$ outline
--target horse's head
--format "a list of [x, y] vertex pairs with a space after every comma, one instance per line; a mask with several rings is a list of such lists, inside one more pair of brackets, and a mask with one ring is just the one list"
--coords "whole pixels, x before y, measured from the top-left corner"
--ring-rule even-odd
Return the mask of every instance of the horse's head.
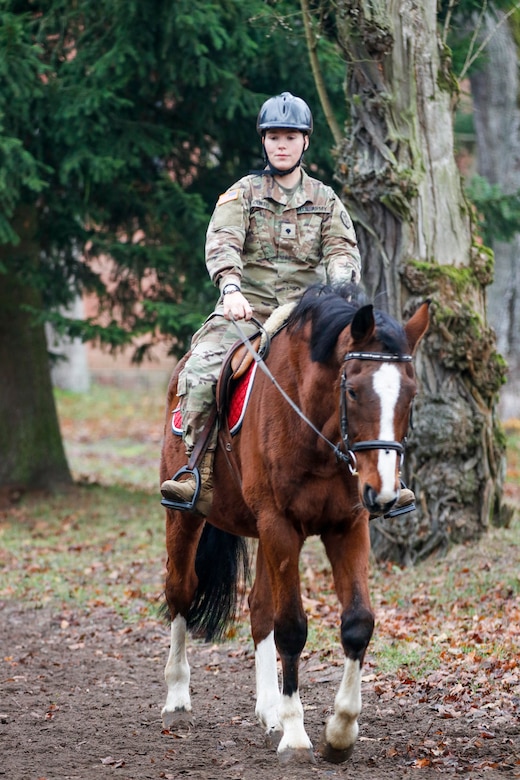
[[[305, 337], [309, 345], [311, 362], [327, 366], [328, 372], [340, 370], [340, 401], [339, 420], [344, 447], [352, 472], [358, 474], [360, 497], [370, 514], [385, 514], [398, 499], [400, 488], [400, 471], [416, 385], [411, 357], [429, 325], [429, 302], [423, 303], [404, 327], [387, 314], [361, 303], [357, 287], [334, 288], [318, 285], [308, 289], [289, 318], [289, 331], [299, 329], [309, 323]], [[320, 379], [316, 384], [322, 394], [322, 406], [326, 403], [332, 421], [334, 398], [323, 396], [323, 383]], [[337, 435], [337, 427], [334, 434], [330, 429], [329, 436]]]
[[373, 515], [383, 514], [390, 510], [398, 498], [400, 489], [400, 471], [416, 387], [412, 357], [429, 324], [429, 303], [425, 302], [404, 327], [383, 312], [375, 312], [371, 305], [363, 306], [357, 310], [349, 326], [337, 342], [343, 359], [341, 389], [341, 422], [342, 436], [350, 461], [351, 470], [358, 475], [360, 496], [366, 509]]

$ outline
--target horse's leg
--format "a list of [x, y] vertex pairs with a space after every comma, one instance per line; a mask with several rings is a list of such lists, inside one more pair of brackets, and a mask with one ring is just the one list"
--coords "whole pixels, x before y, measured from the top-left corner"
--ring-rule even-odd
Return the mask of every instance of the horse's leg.
[[298, 564], [303, 540], [294, 529], [288, 526], [282, 517], [278, 517], [269, 524], [267, 533], [260, 535], [265, 560], [269, 576], [274, 606], [274, 640], [281, 660], [282, 670], [282, 691], [278, 712], [283, 735], [278, 746], [278, 756], [283, 761], [314, 761], [311, 742], [304, 728], [303, 710], [298, 689], [298, 668], [300, 656], [305, 644], [307, 633], [307, 619], [304, 612], [301, 599]]
[[178, 512], [168, 511], [166, 545], [168, 557], [165, 590], [165, 596], [171, 620], [171, 641], [169, 655], [164, 674], [168, 692], [166, 702], [162, 710], [163, 727], [169, 729], [192, 725], [191, 704], [189, 689], [190, 672], [186, 651], [186, 622], [189, 609], [193, 599], [197, 583], [195, 571], [195, 555], [204, 523], [193, 515], [183, 516]]
[[274, 638], [274, 621], [273, 614], [274, 610], [272, 594], [262, 549], [262, 544], [258, 543], [255, 581], [250, 593], [249, 602], [252, 634], [255, 646], [256, 690], [256, 704], [255, 713], [260, 723], [265, 730], [266, 740], [270, 746], [277, 747], [283, 734], [278, 714], [278, 709], [280, 702], [280, 693], [278, 679], [276, 648]]
[[166, 702], [162, 710], [162, 722], [165, 729], [193, 726], [193, 720], [191, 714], [192, 709], [189, 691], [190, 671], [186, 653], [186, 620], [179, 613], [171, 623], [171, 630], [170, 651], [164, 674], [168, 690]]
[[342, 607], [341, 626], [341, 640], [345, 655], [345, 662], [342, 680], [335, 699], [334, 712], [326, 724], [320, 745], [320, 751], [324, 758], [335, 763], [343, 762], [351, 755], [358, 733], [358, 717], [361, 711], [361, 666], [373, 631], [374, 617], [370, 604], [368, 589], [368, 564], [370, 547], [368, 525], [365, 521], [358, 520], [350, 531], [342, 534], [330, 531], [322, 537], [332, 568], [336, 591]]

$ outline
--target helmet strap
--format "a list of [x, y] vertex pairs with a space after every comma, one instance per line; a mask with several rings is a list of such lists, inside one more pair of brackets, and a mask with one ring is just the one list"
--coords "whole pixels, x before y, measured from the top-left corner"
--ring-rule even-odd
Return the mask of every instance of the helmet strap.
[[288, 175], [295, 171], [301, 164], [303, 160], [303, 154], [295, 165], [290, 168], [285, 170], [281, 170], [277, 168], [269, 161], [268, 157], [264, 154], [265, 159], [268, 169], [265, 173], [270, 173], [271, 175], [276, 176], [283, 177]]

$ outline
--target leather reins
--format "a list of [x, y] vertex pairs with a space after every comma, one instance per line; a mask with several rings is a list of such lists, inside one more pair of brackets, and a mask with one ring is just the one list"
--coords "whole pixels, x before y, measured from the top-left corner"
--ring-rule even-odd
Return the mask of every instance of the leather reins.
[[[337, 459], [346, 463], [352, 474], [356, 474], [356, 461], [355, 452], [377, 449], [386, 450], [396, 450], [403, 459], [406, 441], [406, 437], [400, 442], [375, 439], [358, 442], [350, 445], [348, 439], [348, 433], [346, 387], [346, 367], [343, 368], [341, 380], [340, 417], [340, 428], [342, 440], [339, 444], [335, 445], [326, 437], [322, 433], [295, 403], [280, 385], [267, 366], [262, 358], [251, 346], [248, 338], [240, 327], [237, 321], [233, 319], [234, 324], [243, 342], [260, 368], [299, 417], [313, 430], [316, 435], [332, 449]], [[346, 354], [343, 360], [344, 364], [353, 359], [362, 360], [371, 360], [391, 363], [412, 361], [412, 355], [387, 353], [353, 351]], [[339, 449], [343, 446], [345, 450]]]

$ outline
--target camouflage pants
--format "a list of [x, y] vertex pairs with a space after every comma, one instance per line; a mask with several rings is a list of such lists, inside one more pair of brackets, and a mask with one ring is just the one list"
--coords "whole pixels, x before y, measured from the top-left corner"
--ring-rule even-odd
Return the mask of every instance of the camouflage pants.
[[[191, 354], [179, 376], [177, 393], [179, 397], [183, 423], [183, 436], [188, 456], [195, 445], [216, 402], [216, 386], [225, 356], [230, 348], [240, 337], [235, 325], [223, 317], [217, 309], [194, 335], [191, 344]], [[239, 325], [245, 336], [251, 336], [259, 329], [255, 323], [240, 320]], [[215, 450], [217, 431], [212, 434], [207, 451]]]

